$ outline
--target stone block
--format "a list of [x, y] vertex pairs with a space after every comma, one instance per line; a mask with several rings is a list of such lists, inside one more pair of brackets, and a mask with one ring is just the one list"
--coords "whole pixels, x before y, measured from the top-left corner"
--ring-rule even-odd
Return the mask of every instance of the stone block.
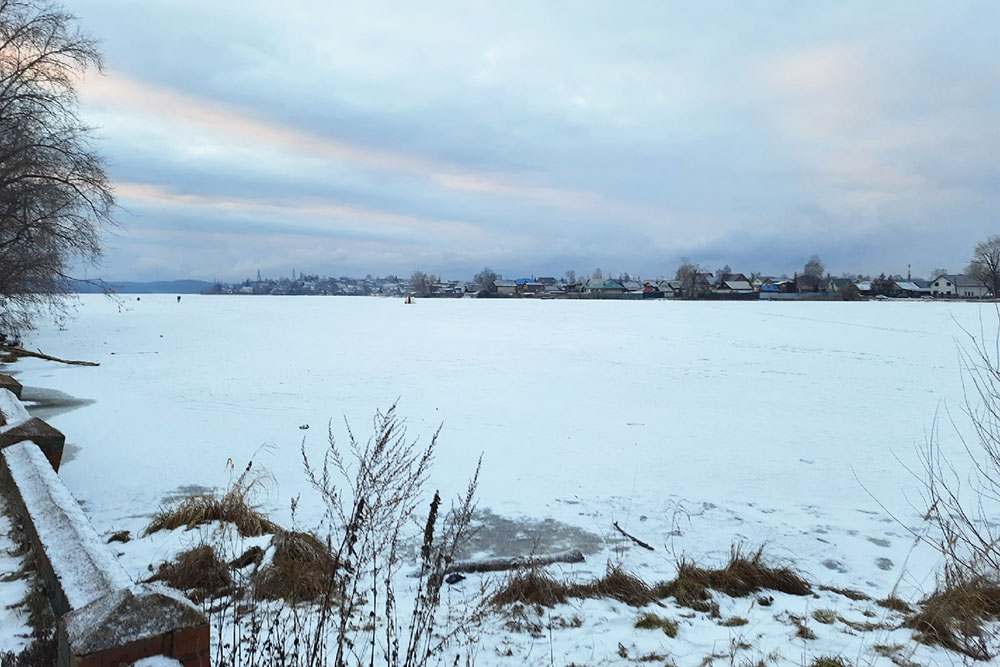
[[178, 592], [163, 586], [138, 584], [112, 593], [65, 615], [60, 623], [59, 644], [60, 663], [80, 667], [110, 666], [133, 662], [141, 658], [161, 655], [177, 659], [187, 667], [209, 667], [210, 655], [209, 626], [203, 613]]
[[15, 394], [9, 389], [0, 387], [0, 431], [5, 430], [3, 427], [7, 426], [11, 427], [31, 418], [23, 404]]
[[6, 374], [0, 374], [0, 389], [6, 389], [12, 392], [15, 396], [19, 398], [21, 397], [22, 387], [21, 383], [11, 376]]
[[65, 444], [65, 435], [61, 432], [39, 418], [31, 418], [26, 421], [0, 431], [0, 450], [18, 442], [32, 441], [39, 447], [54, 470], [58, 472]]
[[56, 474], [37, 446], [30, 441], [6, 446], [0, 453], [0, 486], [8, 497], [10, 506], [24, 526], [26, 536], [36, 558], [39, 574], [48, 594], [54, 613], [58, 617], [73, 609], [81, 608], [115, 591], [131, 585], [130, 578], [93, 527], [74, 498]]

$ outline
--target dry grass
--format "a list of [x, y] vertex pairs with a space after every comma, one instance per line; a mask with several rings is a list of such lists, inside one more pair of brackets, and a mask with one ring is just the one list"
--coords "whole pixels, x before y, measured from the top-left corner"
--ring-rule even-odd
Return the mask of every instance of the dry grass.
[[658, 599], [669, 597], [674, 597], [677, 604], [698, 611], [714, 615], [718, 613], [718, 604], [713, 601], [707, 587], [698, 581], [680, 575], [672, 582], [662, 582], [656, 585], [653, 590]]
[[273, 540], [275, 550], [272, 562], [258, 571], [254, 577], [254, 593], [260, 599], [282, 599], [293, 603], [330, 601], [336, 588], [333, 580], [336, 575], [337, 564], [327, 545], [309, 532], [285, 531], [276, 535]]
[[676, 622], [672, 620], [658, 615], [654, 613], [648, 612], [640, 616], [635, 622], [634, 627], [638, 629], [660, 629], [668, 636], [672, 638], [676, 638], [678, 631], [678, 626]]
[[838, 616], [834, 610], [826, 609], [817, 609], [812, 611], [812, 618], [818, 622], [824, 624], [832, 624], [837, 620]]
[[570, 597], [569, 593], [570, 585], [556, 580], [542, 568], [533, 567], [513, 572], [489, 601], [496, 606], [503, 606], [519, 603], [527, 605], [538, 605], [549, 607], [566, 602]]
[[607, 573], [601, 578], [588, 585], [583, 586], [580, 594], [573, 597], [600, 597], [613, 598], [631, 606], [642, 606], [654, 602], [656, 598], [648, 585], [638, 577], [626, 571], [619, 566], [609, 566]]
[[892, 626], [881, 623], [861, 622], [853, 621], [841, 615], [837, 615], [836, 619], [848, 627], [858, 632], [866, 633], [878, 630], [887, 630], [892, 629]]
[[888, 598], [877, 600], [876, 604], [884, 608], [904, 614], [909, 614], [913, 612], [913, 610], [909, 604], [902, 600], [896, 597], [888, 597]]
[[891, 657], [903, 650], [905, 646], [901, 644], [895, 644], [891, 645], [885, 644], [876, 644], [872, 646], [873, 652], [884, 657]]
[[513, 572], [489, 601], [497, 607], [517, 603], [550, 607], [573, 598], [613, 598], [631, 606], [642, 606], [658, 600], [652, 589], [641, 579], [618, 566], [609, 566], [607, 573], [602, 577], [593, 581], [584, 583], [571, 583], [559, 582], [541, 568], [531, 567]]
[[813, 640], [817, 639], [816, 634], [810, 629], [806, 618], [792, 613], [784, 613], [774, 618], [782, 622], [786, 622], [796, 628], [795, 636], [804, 640]]
[[772, 590], [800, 596], [812, 593], [812, 588], [802, 577], [788, 567], [775, 567], [764, 563], [763, 547], [747, 555], [739, 546], [733, 546], [729, 561], [722, 569], [709, 569], [696, 566], [693, 562], [682, 560], [678, 565], [678, 576], [674, 581], [664, 585], [657, 590], [675, 598], [679, 604], [698, 610], [706, 610], [709, 598], [708, 589], [716, 590], [732, 597], [744, 597], [763, 589]]
[[818, 657], [814, 659], [810, 666], [811, 667], [850, 667], [850, 663], [845, 661], [843, 658], [836, 656], [827, 656], [823, 657]]
[[819, 590], [836, 593], [854, 601], [864, 601], [871, 600], [870, 596], [860, 591], [853, 589], [836, 587], [825, 585], [818, 586]]
[[723, 627], [740, 627], [748, 624], [749, 623], [748, 619], [741, 617], [733, 617], [720, 621], [718, 624]]
[[988, 660], [992, 658], [989, 632], [983, 627], [986, 622], [1000, 620], [1000, 582], [983, 577], [962, 580], [954, 579], [921, 603], [922, 610], [908, 618], [904, 624], [918, 632], [918, 640], [930, 644], [936, 644], [964, 654], [976, 660]]
[[252, 471], [252, 461], [240, 476], [221, 497], [214, 494], [204, 494], [191, 496], [181, 501], [175, 508], [161, 508], [154, 516], [144, 533], [146, 535], [162, 530], [171, 530], [181, 527], [189, 529], [214, 521], [232, 523], [242, 537], [249, 537], [282, 532], [280, 526], [271, 521], [254, 505], [253, 500], [268, 482], [270, 478], [266, 472]]
[[233, 584], [227, 564], [219, 559], [214, 549], [208, 545], [201, 545], [179, 553], [174, 561], [161, 564], [157, 572], [147, 581], [161, 581], [172, 587], [187, 593], [195, 603], [208, 599], [213, 599], [229, 593]]

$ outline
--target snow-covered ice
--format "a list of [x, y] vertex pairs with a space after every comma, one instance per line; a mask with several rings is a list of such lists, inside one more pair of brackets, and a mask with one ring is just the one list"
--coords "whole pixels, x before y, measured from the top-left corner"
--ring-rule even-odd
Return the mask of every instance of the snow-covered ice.
[[[396, 402], [412, 436], [425, 440], [443, 424], [431, 485], [446, 494], [460, 493], [483, 453], [479, 505], [502, 518], [537, 522], [548, 519], [595, 536], [600, 550], [571, 573], [600, 575], [617, 539], [612, 521], [656, 547], [656, 551], [630, 550], [624, 564], [650, 581], [673, 577], [676, 553], [721, 565], [733, 543], [766, 544], [768, 554], [790, 561], [816, 583], [914, 600], [932, 588], [939, 561], [929, 549], [917, 548], [906, 528], [920, 526], [920, 483], [909, 472], [938, 415], [942, 448], [961, 463], [962, 447], [944, 413], [949, 409], [962, 429], [962, 386], [957, 346], [967, 330], [995, 337], [998, 313], [992, 304], [921, 302], [813, 303], [732, 303], [491, 300], [421, 300], [410, 306], [397, 299], [204, 296], [145, 295], [116, 303], [99, 296], [84, 296], [77, 316], [62, 329], [43, 329], [26, 342], [52, 355], [101, 362], [100, 368], [62, 366], [27, 357], [6, 368], [29, 388], [51, 389], [94, 402], [50, 417], [69, 440], [60, 475], [102, 533], [128, 529], [137, 535], [164, 500], [192, 489], [222, 487], [252, 457], [277, 480], [265, 507], [280, 523], [289, 523], [289, 499], [302, 494], [296, 519], [307, 528], [317, 525], [322, 511], [303, 475], [299, 446], [319, 455], [325, 444], [328, 423], [343, 438], [345, 417], [357, 435], [366, 436], [373, 411]], [[662, 650], [679, 664], [696, 664], [738, 634], [779, 651], [794, 665], [805, 655], [860, 651], [859, 638], [812, 624], [819, 643], [789, 648], [789, 624], [758, 613], [747, 627], [684, 632], [672, 641], [632, 627], [634, 613], [606, 600], [578, 604], [584, 627], [558, 630], [552, 641], [497, 633], [479, 655], [481, 664], [547, 661], [597, 663], [617, 660], [618, 643], [638, 652]], [[172, 534], [115, 546], [134, 577], [145, 576], [147, 564], [169, 557], [182, 538]], [[722, 600], [724, 615], [746, 616], [752, 600]], [[814, 607], [847, 606], [848, 600], [823, 592]], [[909, 643], [909, 631], [898, 630], [881, 642]], [[948, 658], [940, 651], [919, 647], [932, 660]], [[483, 551], [501, 553], [505, 545], [483, 543]]]

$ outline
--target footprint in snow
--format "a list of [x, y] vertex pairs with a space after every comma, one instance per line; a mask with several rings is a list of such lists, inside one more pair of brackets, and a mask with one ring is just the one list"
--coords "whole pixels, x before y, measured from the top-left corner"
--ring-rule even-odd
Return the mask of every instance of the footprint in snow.
[[894, 565], [893, 561], [887, 558], [878, 558], [875, 562], [877, 567], [881, 570], [887, 571], [892, 569]]
[[848, 571], [844, 564], [839, 561], [831, 559], [823, 561], [823, 565], [828, 569], [837, 571], [839, 573], [847, 573]]

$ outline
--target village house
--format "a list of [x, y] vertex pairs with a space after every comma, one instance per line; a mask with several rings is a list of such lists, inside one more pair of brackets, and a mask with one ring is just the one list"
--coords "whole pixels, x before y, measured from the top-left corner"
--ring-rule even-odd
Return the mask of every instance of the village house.
[[931, 287], [921, 287], [916, 281], [895, 281], [892, 290], [893, 296], [900, 297], [908, 297], [913, 298], [925, 296], [931, 296]]
[[657, 282], [647, 281], [643, 283], [641, 290], [641, 296], [645, 299], [653, 299], [664, 298], [665, 294]]
[[517, 285], [515, 281], [511, 280], [495, 280], [494, 283], [498, 294], [508, 296], [512, 296], [516, 294]]
[[970, 276], [959, 274], [951, 275], [942, 273], [931, 281], [930, 290], [931, 294], [936, 297], [983, 298], [990, 296], [990, 292], [982, 282]]
[[534, 280], [522, 278], [515, 280], [516, 290], [517, 293], [523, 295], [533, 295], [543, 291], [545, 289], [545, 285]]
[[794, 282], [795, 292], [804, 293], [811, 293], [825, 291], [825, 283], [821, 277], [809, 274], [802, 274], [795, 277]]
[[718, 293], [727, 294], [749, 294], [755, 292], [755, 291], [749, 281], [743, 280], [725, 280], [714, 290]]
[[834, 278], [832, 277], [828, 279], [826, 286], [826, 291], [839, 293], [843, 291], [846, 286], [852, 283], [852, 280], [848, 278]]
[[596, 298], [611, 298], [623, 296], [627, 291], [621, 282], [611, 279], [593, 279], [587, 284], [586, 293]]

